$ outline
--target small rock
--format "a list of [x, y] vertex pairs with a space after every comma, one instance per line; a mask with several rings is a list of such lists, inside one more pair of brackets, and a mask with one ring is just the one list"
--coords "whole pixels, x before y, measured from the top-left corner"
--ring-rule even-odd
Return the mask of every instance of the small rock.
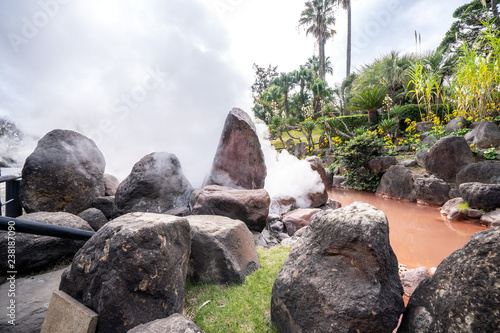
[[342, 176], [334, 176], [332, 180], [332, 188], [345, 188], [344, 183], [346, 180], [346, 178]]
[[396, 146], [395, 151], [398, 152], [406, 152], [410, 151], [410, 147], [408, 146]]
[[328, 199], [327, 203], [323, 206], [319, 208], [323, 210], [333, 209], [337, 209], [342, 207], [342, 204], [340, 202], [330, 199]]
[[404, 272], [400, 275], [402, 284], [404, 289], [404, 292], [407, 297], [411, 297], [411, 296], [422, 280], [429, 276], [429, 273], [425, 267], [420, 267], [420, 268], [408, 270]]
[[290, 238], [290, 236], [288, 234], [284, 233], [280, 233], [278, 236], [278, 238], [282, 241], [288, 238]]
[[271, 202], [269, 208], [269, 212], [270, 216], [272, 214], [280, 217], [281, 216], [285, 214], [294, 209], [295, 209], [296, 203], [296, 199], [290, 196], [280, 195], [278, 196], [274, 196], [271, 200]]
[[95, 208], [101, 211], [109, 221], [119, 216], [118, 209], [117, 209], [114, 196], [106, 196], [104, 197], [99, 197], [93, 200], [92, 205], [91, 203], [92, 208]]
[[416, 195], [417, 200], [429, 204], [441, 206], [449, 200], [450, 186], [442, 180], [438, 178], [431, 176], [432, 177], [426, 176], [416, 179], [414, 183]]
[[369, 167], [372, 172], [377, 174], [380, 175], [384, 174], [391, 166], [398, 164], [398, 162], [396, 158], [392, 156], [378, 156], [368, 162]]
[[86, 221], [91, 226], [93, 230], [97, 231], [108, 222], [108, 220], [104, 214], [99, 210], [95, 208], [90, 208], [78, 214], [78, 218], [79, 217]]
[[424, 138], [421, 143], [423, 145], [421, 146], [426, 146], [430, 147], [434, 145], [437, 141], [437, 138], [435, 136], [431, 135], [428, 136]]
[[413, 176], [410, 170], [400, 165], [395, 165], [390, 168], [382, 177], [379, 185], [376, 192], [377, 194], [382, 196], [396, 199], [412, 201], [416, 201], [416, 195], [415, 191], [414, 186]]
[[414, 167], [418, 165], [416, 160], [406, 159], [402, 160], [400, 160], [399, 163], [401, 165], [408, 168], [410, 167]]
[[488, 210], [492, 210], [500, 207], [500, 184], [486, 184], [474, 182], [472, 183], [464, 183], [460, 185], [459, 190], [463, 200], [467, 202], [471, 208], [481, 209]]
[[467, 209], [466, 208], [465, 213], [467, 216], [468, 217], [474, 219], [480, 219], [484, 213], [482, 211], [475, 209]]
[[175, 314], [163, 319], [158, 319], [154, 321], [144, 324], [135, 327], [126, 333], [204, 333], [204, 331], [194, 324], [191, 320], [187, 319], [179, 314]]
[[105, 196], [115, 196], [117, 188], [119, 187], [120, 181], [115, 176], [108, 174], [104, 174], [103, 178], [105, 191]]
[[461, 197], [457, 197], [446, 202], [441, 209], [441, 213], [445, 215], [448, 219], [454, 220], [458, 220], [465, 219], [466, 217], [465, 213], [461, 211], [458, 207], [466, 202]]
[[467, 128], [468, 124], [468, 121], [463, 116], [459, 116], [459, 117], [453, 119], [446, 125], [445, 130], [446, 133], [450, 133], [455, 132], [461, 129]]
[[275, 222], [269, 226], [271, 231], [278, 233], [281, 233], [284, 229], [284, 225], [281, 221], [277, 221]]
[[481, 216], [480, 222], [485, 224], [491, 227], [500, 227], [500, 209], [497, 209], [497, 210], [485, 214]]
[[473, 143], [477, 148], [484, 148], [486, 149], [492, 147], [490, 146], [496, 147], [500, 146], [500, 130], [497, 125], [491, 122], [487, 121], [482, 121], [475, 129], [475, 134], [474, 138]]
[[426, 132], [431, 131], [434, 125], [432, 121], [427, 121], [423, 122], [417, 122], [415, 128], [417, 132]]
[[307, 226], [311, 218], [317, 213], [323, 211], [320, 209], [298, 209], [286, 214], [283, 218], [283, 222], [285, 225], [289, 236], [293, 236], [297, 230], [301, 229], [302, 227]]
[[416, 155], [416, 161], [419, 166], [425, 168], [425, 160], [430, 150], [431, 149], [425, 148], [423, 148], [419, 150]]

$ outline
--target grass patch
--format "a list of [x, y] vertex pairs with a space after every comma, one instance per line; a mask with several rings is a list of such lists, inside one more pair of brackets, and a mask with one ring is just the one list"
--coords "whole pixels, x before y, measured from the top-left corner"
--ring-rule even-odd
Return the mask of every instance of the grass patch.
[[276, 246], [269, 249], [258, 249], [259, 257], [262, 267], [246, 278], [244, 284], [222, 285], [194, 285], [188, 282], [186, 286], [186, 302], [184, 310], [184, 315], [192, 320], [207, 333], [222, 332], [278, 332], [271, 322], [270, 313], [270, 303], [273, 284], [279, 272], [291, 249], [290, 247]]
[[464, 212], [469, 209], [470, 209], [470, 207], [468, 203], [467, 202], [463, 202], [458, 205], [458, 209], [462, 212]]
[[[322, 135], [322, 130], [319, 128], [315, 128], [312, 133], [314, 144], [315, 142], [316, 148], [318, 148], [317, 145], [319, 141], [320, 136]], [[301, 137], [300, 138], [302, 141], [307, 143], [307, 139], [305, 137], [301, 132], [297, 131], [290, 131], [291, 135], [297, 138]], [[271, 144], [276, 148], [284, 148], [279, 138], [278, 138], [274, 140], [270, 140]], [[283, 142], [284, 141], [285, 142], [290, 138], [287, 132], [286, 131], [282, 133]], [[295, 144], [299, 142], [299, 140], [295, 140]]]

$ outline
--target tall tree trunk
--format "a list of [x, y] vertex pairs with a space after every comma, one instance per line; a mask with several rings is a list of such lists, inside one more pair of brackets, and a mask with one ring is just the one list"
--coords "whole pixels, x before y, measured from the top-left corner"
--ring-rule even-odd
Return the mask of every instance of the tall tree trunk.
[[348, 4], [348, 15], [347, 42], [347, 50], [346, 69], [346, 78], [349, 77], [350, 73], [351, 65], [351, 1], [349, 1]]
[[325, 78], [325, 45], [326, 41], [324, 39], [320, 39], [318, 40], [319, 48], [319, 76], [323, 81]]

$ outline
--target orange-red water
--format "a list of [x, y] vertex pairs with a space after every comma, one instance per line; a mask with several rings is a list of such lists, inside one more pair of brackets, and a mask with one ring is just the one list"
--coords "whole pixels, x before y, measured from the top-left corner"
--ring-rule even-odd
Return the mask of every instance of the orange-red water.
[[428, 269], [438, 266], [440, 262], [455, 250], [461, 248], [470, 238], [473, 233], [488, 228], [468, 222], [460, 222], [450, 221], [441, 216], [439, 208], [421, 205], [415, 203], [386, 199], [371, 193], [352, 190], [334, 189], [329, 192], [329, 197], [340, 202], [345, 206], [356, 201], [361, 201], [371, 204], [385, 213], [389, 222], [391, 245], [398, 258], [399, 263], [404, 264], [409, 268], [417, 268], [423, 266]]

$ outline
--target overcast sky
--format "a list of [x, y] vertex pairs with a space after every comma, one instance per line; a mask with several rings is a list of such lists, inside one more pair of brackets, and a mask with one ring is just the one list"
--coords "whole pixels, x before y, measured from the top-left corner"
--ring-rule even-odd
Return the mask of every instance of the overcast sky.
[[[2, 0], [0, 6], [0, 115], [8, 115], [28, 134], [40, 137], [55, 128], [74, 129], [94, 139], [105, 155], [109, 172], [117, 174], [123, 178], [140, 158], [153, 151], [168, 151], [178, 156], [188, 177], [198, 187], [210, 167], [226, 114], [235, 106], [250, 112], [250, 86], [253, 80], [252, 63], [278, 65], [280, 71], [293, 71], [316, 51], [315, 40], [298, 27], [299, 14], [304, 7], [304, 0], [135, 0]], [[422, 35], [422, 49], [435, 49], [451, 25], [453, 9], [468, 1], [456, 0], [419, 0], [413, 1], [353, 0], [353, 66], [357, 67], [393, 49], [404, 52], [415, 51], [414, 30]], [[334, 75], [327, 78], [331, 85], [341, 81], [345, 72], [346, 12], [340, 9], [337, 14], [336, 35], [327, 45], [326, 50], [334, 65]], [[31, 144], [21, 158], [33, 151]]]

